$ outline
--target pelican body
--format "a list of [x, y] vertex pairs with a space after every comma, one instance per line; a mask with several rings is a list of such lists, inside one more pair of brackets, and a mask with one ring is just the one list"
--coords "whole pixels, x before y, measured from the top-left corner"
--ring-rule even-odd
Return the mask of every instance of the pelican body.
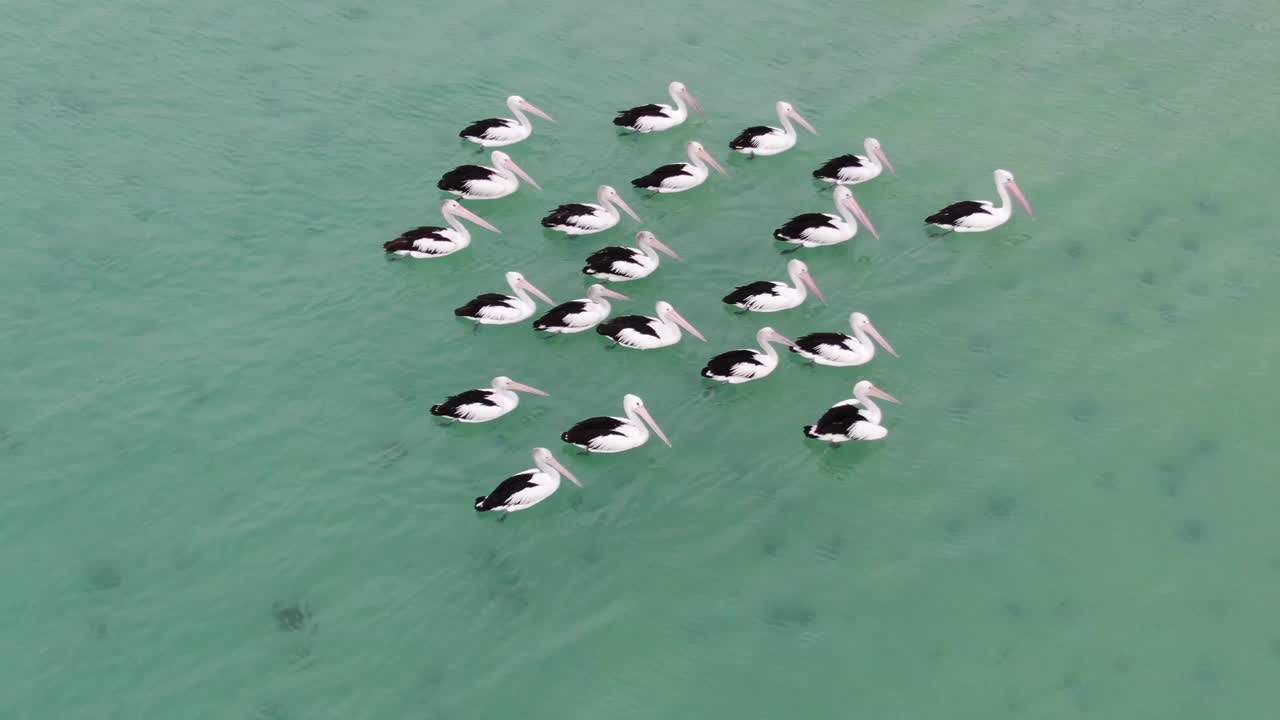
[[822, 181], [842, 185], [853, 185], [866, 182], [879, 176], [886, 166], [894, 176], [896, 172], [884, 152], [879, 141], [874, 138], [866, 138], [864, 145], [865, 155], [847, 154], [831, 159], [812, 173], [813, 177]]
[[879, 343], [887, 351], [896, 357], [898, 356], [890, 344], [884, 339], [865, 314], [857, 311], [850, 314], [850, 324], [854, 335], [839, 333], [814, 333], [799, 337], [790, 350], [816, 364], [835, 367], [848, 367], [866, 364], [872, 360], [876, 351], [875, 343]]
[[529, 137], [532, 132], [532, 123], [524, 113], [529, 112], [555, 123], [553, 118], [517, 95], [509, 96], [505, 103], [516, 119], [504, 118], [491, 118], [477, 121], [468, 126], [459, 133], [459, 137], [484, 147], [498, 147], [517, 143]]
[[424, 226], [405, 232], [396, 239], [383, 243], [385, 253], [403, 257], [422, 258], [431, 258], [447, 256], [466, 248], [471, 242], [471, 234], [458, 218], [464, 218], [495, 233], [501, 232], [496, 227], [465, 208], [458, 201], [450, 199], [441, 202], [441, 214], [449, 227]]
[[470, 319], [479, 324], [501, 325], [518, 323], [530, 317], [536, 309], [536, 304], [528, 293], [532, 293], [549, 304], [554, 303], [547, 295], [527, 281], [520, 272], [507, 272], [505, 278], [514, 295], [487, 293], [478, 296], [466, 304], [453, 310], [456, 316]]
[[569, 334], [582, 332], [595, 326], [607, 317], [612, 310], [607, 298], [630, 300], [627, 296], [611, 290], [598, 283], [590, 286], [587, 298], [572, 300], [556, 306], [535, 321], [533, 325], [535, 330], [550, 333]]
[[570, 235], [581, 235], [597, 233], [614, 227], [620, 220], [619, 207], [639, 223], [640, 219], [612, 186], [600, 185], [597, 194], [597, 203], [575, 203], [560, 205], [541, 220], [542, 226]]
[[796, 216], [773, 232], [774, 239], [798, 246], [794, 249], [817, 247], [838, 244], [847, 241], [856, 235], [859, 221], [878, 239], [878, 234], [848, 187], [838, 186], [833, 192], [833, 200], [838, 214], [822, 213], [807, 213]]
[[660, 104], [651, 104], [639, 106], [627, 110], [619, 111], [613, 120], [613, 124], [640, 133], [646, 133], [667, 130], [686, 122], [689, 105], [702, 116], [704, 113], [685, 85], [677, 80], [668, 85], [668, 92], [674, 105]]
[[624, 396], [624, 417], [594, 417], [579, 422], [561, 435], [562, 441], [591, 453], [617, 453], [640, 447], [648, 441], [651, 428], [668, 447], [672, 446], [668, 438], [647, 410], [641, 398], [633, 394]]
[[836, 445], [852, 440], [866, 441], [883, 439], [889, 431], [880, 424], [882, 416], [881, 408], [870, 399], [876, 397], [895, 403], [901, 402], [890, 394], [876, 387], [870, 381], [864, 380], [855, 385], [853, 391], [854, 397], [837, 403], [827, 410], [815, 424], [804, 426], [804, 435]]
[[612, 339], [615, 344], [628, 348], [645, 350], [666, 347], [681, 341], [683, 328], [705, 343], [705, 337], [676, 311], [672, 305], [665, 301], [658, 301], [656, 305], [656, 317], [638, 316], [620, 316], [596, 326], [596, 332]]
[[444, 174], [437, 183], [438, 189], [469, 199], [498, 199], [514, 193], [519, 187], [521, 179], [540, 190], [536, 181], [530, 176], [504, 152], [496, 150], [491, 153], [492, 167], [472, 165], [462, 165]]
[[1014, 195], [1030, 217], [1034, 218], [1031, 207], [1016, 182], [1012, 173], [1005, 170], [996, 170], [994, 174], [996, 189], [1001, 201], [1001, 205], [995, 206], [991, 201], [962, 201], [948, 206], [925, 219], [925, 223], [953, 232], [981, 232], [990, 230], [1002, 225], [1010, 219], [1012, 212], [1010, 193]]
[[515, 381], [508, 377], [500, 376], [494, 378], [489, 388], [468, 390], [450, 397], [441, 403], [431, 407], [430, 411], [432, 415], [466, 423], [479, 423], [492, 421], [513, 411], [519, 405], [519, 397], [517, 391], [547, 396], [546, 392]]
[[761, 350], [741, 349], [726, 352], [711, 358], [701, 372], [703, 377], [729, 384], [740, 384], [766, 377], [775, 370], [779, 362], [779, 357], [773, 342], [793, 347], [794, 343], [771, 328], [766, 326], [757, 332], [756, 341]]
[[696, 141], [691, 141], [686, 146], [689, 162], [664, 165], [646, 175], [631, 181], [634, 187], [650, 190], [659, 193], [671, 193], [682, 192], [698, 186], [705, 182], [709, 175], [708, 164], [722, 174], [727, 176], [728, 172], [708, 153], [703, 145]]
[[723, 303], [738, 307], [744, 311], [761, 312], [775, 312], [797, 307], [807, 299], [807, 290], [812, 290], [821, 302], [825, 304], [825, 298], [810, 273], [807, 265], [801, 260], [790, 260], [787, 265], [788, 274], [793, 285], [775, 281], [758, 281], [737, 288], [732, 292], [722, 298]]
[[535, 467], [506, 478], [486, 496], [476, 497], [474, 507], [477, 512], [497, 512], [510, 513], [530, 508], [548, 498], [559, 489], [562, 475], [578, 486], [582, 486], [575, 476], [554, 458], [547, 448], [534, 448], [533, 453]]
[[790, 103], [778, 100], [775, 107], [782, 127], [754, 126], [744, 130], [730, 142], [729, 147], [736, 151], [750, 156], [779, 154], [793, 147], [797, 141], [797, 133], [791, 121], [795, 120], [813, 134], [818, 134], [812, 125], [798, 113]]
[[615, 282], [622, 282], [641, 279], [653, 273], [660, 265], [660, 252], [680, 261], [678, 254], [656, 238], [652, 232], [640, 231], [636, 237], [638, 247], [607, 247], [597, 251], [586, 259], [582, 272], [594, 278]]

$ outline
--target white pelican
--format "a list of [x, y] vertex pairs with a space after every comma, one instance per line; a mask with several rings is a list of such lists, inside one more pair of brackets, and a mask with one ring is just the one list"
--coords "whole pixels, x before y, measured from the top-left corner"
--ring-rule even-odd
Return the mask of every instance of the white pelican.
[[600, 185], [597, 194], [598, 204], [572, 203], [559, 206], [541, 220], [541, 224], [545, 227], [571, 235], [592, 234], [610, 229], [620, 221], [619, 207], [639, 223], [640, 219], [612, 186]]
[[874, 138], [866, 138], [864, 142], [865, 155], [847, 154], [831, 159], [812, 173], [814, 178], [830, 183], [842, 185], [853, 185], [866, 182], [879, 176], [886, 166], [894, 176], [896, 172], [883, 150], [879, 141]]
[[479, 423], [491, 421], [509, 413], [519, 405], [519, 398], [516, 391], [548, 396], [548, 393], [528, 385], [517, 382], [508, 377], [500, 376], [493, 379], [490, 388], [468, 390], [450, 397], [441, 403], [432, 406], [430, 410], [432, 415], [466, 423]]
[[688, 331], [700, 340], [706, 342], [705, 337], [676, 311], [672, 305], [665, 301], [658, 301], [656, 305], [656, 317], [638, 316], [620, 316], [596, 326], [596, 332], [610, 338], [618, 345], [629, 348], [645, 350], [669, 346], [679, 342], [682, 336], [681, 328]]
[[862, 365], [871, 361], [876, 353], [875, 343], [879, 343], [887, 351], [894, 356], [899, 356], [889, 343], [884, 339], [865, 314], [858, 312], [852, 312], [849, 319], [854, 336], [841, 333], [818, 333], [808, 334], [798, 338], [792, 347], [791, 351], [817, 364], [835, 367], [846, 367]]
[[813, 292], [824, 305], [825, 298], [810, 273], [806, 263], [794, 258], [787, 265], [788, 275], [794, 286], [789, 286], [784, 283], [773, 281], [757, 281], [737, 288], [721, 299], [726, 304], [733, 305], [745, 311], [764, 312], [775, 312], [796, 307], [803, 303], [807, 297], [806, 287]]
[[660, 241], [649, 231], [640, 231], [636, 236], [638, 248], [624, 247], [606, 247], [595, 252], [586, 259], [582, 272], [598, 279], [621, 282], [640, 279], [646, 277], [656, 270], [660, 263], [659, 251], [677, 260], [682, 259], [673, 250]]
[[523, 111], [531, 112], [551, 122], [555, 122], [553, 118], [519, 96], [514, 95], [507, 98], [506, 104], [517, 119], [503, 118], [492, 118], [476, 121], [460, 132], [459, 137], [485, 147], [497, 147], [513, 144], [523, 140], [532, 134], [532, 124]]
[[793, 252], [801, 248], [810, 248], [837, 244], [847, 241], [856, 235], [859, 221], [878, 239], [878, 234], [849, 189], [838, 185], [833, 192], [833, 198], [838, 214], [822, 213], [807, 213], [795, 216], [773, 232], [774, 239], [795, 245], [793, 249], [783, 252]]
[[876, 397], [895, 403], [901, 403], [895, 397], [876, 387], [868, 379], [857, 383], [853, 389], [854, 397], [837, 403], [827, 410], [815, 424], [804, 426], [804, 435], [837, 445], [850, 440], [880, 440], [888, 434], [888, 430], [880, 424], [882, 416], [881, 409], [869, 398]]
[[738, 384], [760, 379], [772, 373], [779, 363], [778, 353], [771, 343], [780, 343], [794, 348], [794, 343], [771, 328], [765, 327], [756, 332], [756, 340], [761, 350], [747, 349], [732, 350], [716, 356], [709, 360], [701, 372], [701, 376], [725, 383]]
[[797, 121], [813, 134], [818, 135], [816, 129], [794, 109], [790, 102], [778, 101], [775, 105], [782, 128], [763, 126], [753, 126], [744, 130], [730, 142], [729, 147], [734, 150], [747, 155], [776, 155], [789, 149], [796, 144], [797, 134], [791, 120]]
[[627, 417], [594, 417], [579, 422], [561, 435], [561, 440], [588, 452], [601, 453], [617, 453], [636, 448], [645, 444], [650, 438], [650, 427], [667, 446], [672, 446], [668, 438], [647, 410], [641, 398], [633, 394], [627, 394], [624, 398], [624, 410]]
[[998, 168], [994, 173], [995, 184], [1002, 204], [997, 208], [991, 201], [963, 201], [950, 205], [925, 219], [925, 223], [933, 225], [951, 232], [979, 232], [993, 229], [1010, 220], [1012, 209], [1009, 195], [1011, 191], [1024, 208], [1028, 215], [1034, 218], [1031, 207], [1016, 182], [1012, 173]]
[[555, 307], [533, 322], [534, 329], [542, 332], [568, 334], [581, 332], [590, 329], [606, 318], [611, 311], [611, 306], [606, 298], [629, 300], [627, 296], [611, 290], [598, 283], [590, 286], [587, 298], [571, 300]]
[[530, 176], [504, 152], [496, 150], [491, 153], [492, 168], [475, 165], [462, 165], [444, 174], [437, 183], [438, 189], [469, 199], [496, 199], [512, 194], [518, 189], [521, 178], [537, 189], [542, 190], [537, 182]]
[[499, 229], [462, 206], [458, 201], [450, 199], [441, 202], [441, 212], [449, 228], [433, 226], [422, 226], [406, 232], [394, 240], [384, 243], [384, 251], [389, 254], [418, 258], [429, 258], [446, 256], [466, 248], [471, 242], [470, 233], [457, 218], [461, 217], [479, 225], [495, 233], [500, 233]]
[[663, 165], [646, 175], [631, 181], [634, 187], [651, 190], [660, 193], [672, 193], [685, 191], [701, 185], [709, 175], [708, 163], [724, 176], [729, 174], [706, 150], [702, 144], [696, 141], [691, 141], [686, 145], [689, 162]]
[[505, 278], [513, 292], [513, 296], [494, 293], [481, 294], [466, 304], [453, 310], [456, 316], [468, 318], [479, 324], [494, 324], [501, 325], [517, 323], [529, 318], [536, 309], [535, 302], [528, 296], [530, 292], [549, 304], [554, 304], [551, 299], [528, 281], [518, 272], [507, 272]]
[[499, 519], [505, 519], [507, 514], [529, 508], [548, 498], [559, 489], [562, 475], [579, 487], [583, 486], [571, 472], [556, 460], [547, 448], [535, 448], [532, 453], [536, 467], [504, 479], [489, 495], [476, 498], [473, 504], [477, 512], [496, 511], [506, 513]]
[[666, 130], [684, 123], [688, 116], [688, 106], [692, 106], [700, 115], [704, 113], [685, 85], [677, 80], [668, 85], [668, 92], [676, 107], [665, 104], [647, 104], [618, 112], [613, 121], [614, 125], [642, 133]]

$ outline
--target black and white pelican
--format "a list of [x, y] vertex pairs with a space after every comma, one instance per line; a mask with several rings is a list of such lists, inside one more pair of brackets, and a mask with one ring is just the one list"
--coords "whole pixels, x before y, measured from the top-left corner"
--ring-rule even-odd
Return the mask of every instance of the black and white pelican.
[[458, 201], [450, 199], [441, 202], [441, 212], [448, 227], [424, 226], [405, 232], [395, 239], [384, 243], [384, 251], [389, 254], [417, 258], [429, 258], [446, 256], [459, 251], [469, 246], [471, 239], [469, 231], [457, 218], [464, 218], [495, 233], [500, 233], [499, 229], [462, 206]]
[[792, 218], [773, 232], [774, 239], [797, 246], [784, 252], [792, 252], [801, 248], [809, 248], [832, 245], [847, 241], [856, 235], [859, 221], [878, 239], [878, 234], [849, 189], [838, 185], [833, 192], [833, 199], [838, 214], [822, 213], [805, 213]]
[[953, 232], [980, 232], [993, 229], [1007, 222], [1011, 218], [1012, 210], [1009, 194], [1013, 193], [1029, 216], [1034, 217], [1031, 207], [1016, 182], [1012, 173], [1006, 170], [999, 169], [994, 172], [995, 185], [1002, 204], [998, 207], [989, 201], [961, 201], [948, 206], [925, 219], [925, 223]]
[[532, 323], [535, 330], [550, 333], [570, 334], [584, 331], [594, 327], [609, 316], [612, 307], [606, 298], [629, 300], [627, 296], [611, 290], [598, 283], [590, 286], [587, 298], [577, 299], [563, 303], [553, 308]]
[[553, 118], [519, 96], [514, 95], [507, 98], [506, 105], [517, 119], [503, 118], [492, 118], [476, 121], [460, 132], [459, 137], [485, 147], [496, 147], [509, 145], [522, 141], [532, 134], [532, 124], [523, 111], [527, 111], [555, 123]]
[[616, 116], [612, 121], [614, 125], [642, 133], [666, 130], [686, 122], [689, 105], [702, 116], [704, 113], [685, 85], [677, 80], [668, 85], [668, 92], [675, 106], [664, 104], [648, 104], [617, 112]]
[[804, 435], [836, 445], [851, 440], [869, 441], [883, 439], [889, 431], [881, 425], [882, 411], [870, 398], [875, 397], [895, 403], [901, 403], [895, 397], [876, 387], [869, 380], [863, 380], [854, 385], [852, 398], [839, 402], [827, 410], [814, 425], [804, 425]]
[[553, 300], [533, 285], [519, 272], [507, 272], [505, 278], [514, 295], [491, 293], [482, 294], [454, 310], [455, 316], [468, 318], [479, 324], [488, 324], [501, 325], [518, 323], [532, 316], [536, 309], [536, 304], [528, 295], [532, 293], [549, 304], [554, 304]]
[[541, 191], [539, 184], [530, 176], [504, 152], [496, 150], [491, 153], [492, 167], [473, 165], [461, 165], [444, 174], [437, 183], [438, 189], [469, 199], [496, 199], [510, 195], [519, 188], [520, 178]]
[[777, 343], [794, 347], [794, 343], [770, 327], [763, 327], [756, 333], [756, 340], [761, 350], [749, 349], [741, 349], [729, 351], [711, 358], [701, 372], [703, 377], [729, 384], [738, 384], [760, 379], [772, 373], [777, 367], [779, 360], [778, 354], [772, 343]]
[[663, 165], [646, 175], [631, 181], [634, 187], [650, 190], [659, 193], [669, 193], [682, 192], [701, 185], [709, 176], [708, 163], [724, 176], [729, 174], [706, 150], [700, 142], [692, 141], [686, 145], [689, 162], [678, 163]]
[[797, 135], [791, 120], [797, 121], [809, 131], [817, 136], [817, 130], [794, 109], [790, 102], [778, 101], [775, 106], [782, 127], [753, 126], [744, 130], [730, 142], [729, 147], [738, 152], [748, 155], [777, 155], [796, 145]]
[[633, 394], [626, 394], [623, 405], [626, 417], [594, 417], [579, 422], [561, 435], [561, 440], [588, 452], [599, 453], [616, 453], [640, 447], [648, 441], [651, 428], [668, 447], [672, 446], [668, 438], [647, 410], [641, 398]]
[[879, 141], [874, 138], [866, 138], [864, 142], [865, 155], [847, 154], [831, 159], [812, 173], [813, 177], [822, 181], [842, 185], [853, 185], [866, 182], [879, 176], [886, 166], [894, 176], [896, 172], [883, 150]]
[[621, 316], [605, 322], [596, 327], [596, 332], [610, 338], [618, 345], [629, 348], [643, 350], [661, 348], [675, 344], [682, 339], [682, 328], [686, 330], [705, 343], [705, 337], [676, 311], [672, 305], [665, 301], [658, 301], [656, 305], [656, 317], [640, 316]]
[[550, 394], [533, 387], [517, 382], [506, 376], [494, 377], [489, 388], [468, 390], [450, 397], [429, 409], [432, 415], [466, 423], [479, 423], [491, 421], [509, 413], [517, 407], [520, 401], [517, 391], [546, 396]]
[[636, 280], [646, 277], [656, 270], [660, 263], [659, 251], [677, 260], [681, 259], [677, 253], [663, 243], [651, 231], [640, 231], [636, 236], [638, 247], [606, 247], [595, 252], [586, 259], [582, 272], [594, 278], [616, 282]]
[[811, 275], [807, 265], [798, 259], [793, 259], [787, 263], [788, 275], [793, 285], [775, 281], [757, 281], [737, 288], [732, 292], [722, 298], [723, 303], [738, 307], [744, 311], [761, 312], [775, 312], [796, 307], [803, 303], [807, 297], [807, 289], [812, 290], [820, 301], [825, 305], [825, 298]]
[[600, 185], [597, 194], [597, 204], [583, 203], [573, 203], [560, 205], [540, 221], [543, 226], [570, 235], [581, 235], [597, 233], [612, 228], [620, 221], [619, 207], [639, 223], [640, 219], [612, 186]]
[[506, 478], [490, 494], [475, 499], [474, 506], [477, 512], [496, 511], [506, 513], [499, 519], [505, 519], [506, 514], [530, 508], [548, 498], [559, 489], [562, 475], [579, 487], [583, 486], [570, 471], [557, 461], [547, 448], [535, 448], [532, 453], [535, 467]]
[[884, 339], [865, 314], [858, 312], [852, 312], [849, 319], [854, 335], [839, 333], [814, 333], [799, 337], [789, 350], [817, 364], [835, 367], [846, 367], [862, 365], [871, 361], [875, 355], [877, 343], [894, 356], [899, 356], [889, 343]]

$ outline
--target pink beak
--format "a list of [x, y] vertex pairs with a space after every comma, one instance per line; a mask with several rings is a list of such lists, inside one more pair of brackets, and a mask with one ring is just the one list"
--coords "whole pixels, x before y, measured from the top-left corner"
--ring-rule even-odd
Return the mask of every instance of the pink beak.
[[795, 343], [791, 340], [774, 331], [772, 334], [772, 339], [785, 345], [793, 347], [795, 346]]
[[537, 296], [548, 304], [554, 304], [554, 301], [545, 294], [526, 279], [523, 279], [517, 284], [522, 288], [527, 290]]
[[1016, 182], [1011, 179], [1007, 184], [1009, 188], [1024, 208], [1028, 215], [1034, 218], [1034, 215], [1028, 202]]
[[680, 256], [674, 251], [655, 237], [653, 237], [647, 242], [653, 247], [658, 250], [677, 260], [681, 260]]
[[537, 115], [551, 122], [556, 122], [554, 119], [543, 111], [526, 101], [522, 101], [520, 105], [521, 108]]
[[695, 328], [676, 311], [673, 308], [669, 313], [671, 320], [684, 329], [689, 332], [700, 340], [706, 343], [706, 338]]
[[601, 296], [623, 300], [631, 300], [628, 296], [622, 294], [602, 286], [598, 292]]
[[456, 209], [453, 213], [495, 233], [500, 233], [500, 230], [464, 207], [458, 204]]
[[705, 114], [698, 103], [687, 89], [682, 93], [681, 93], [684, 98], [699, 115], [705, 116]]
[[549, 393], [525, 384], [520, 383], [513, 381], [508, 384], [509, 389], [530, 393], [543, 396], [549, 396]]
[[813, 134], [817, 135], [818, 131], [804, 118], [796, 111], [793, 108], [788, 114], [791, 118], [795, 120]]
[[642, 222], [638, 216], [622, 198], [620, 195], [615, 195], [614, 202], [637, 222]]
[[582, 487], [582, 483], [566, 468], [561, 463], [548, 453], [547, 464], [566, 477], [578, 487]]
[[848, 206], [860, 223], [866, 227], [876, 239], [879, 239], [878, 233], [873, 225], [851, 193], [848, 197]]
[[887, 156], [881, 148], [877, 148], [876, 153], [880, 159], [890, 171], [890, 173], [896, 176], [896, 172], [892, 164], [889, 160]]
[[867, 395], [869, 395], [883, 399], [898, 404], [902, 404], [899, 400], [890, 394], [874, 386], [872, 386]]
[[817, 297], [823, 304], [826, 304], [825, 298], [815, 281], [809, 273], [801, 276], [802, 281]]
[[525, 181], [537, 189], [542, 190], [538, 183], [519, 166], [512, 160], [508, 159], [506, 163], [510, 169]]
[[641, 417], [667, 446], [672, 447], [671, 443], [663, 431], [660, 427], [648, 412], [647, 409], [642, 406], [637, 408], [637, 412]]
[[699, 150], [698, 155], [723, 175], [727, 176], [730, 174], [704, 149]]
[[873, 325], [869, 321], [865, 326], [866, 330], [871, 337], [887, 351], [895, 357], [899, 357], [899, 356], [889, 343], [885, 340]]

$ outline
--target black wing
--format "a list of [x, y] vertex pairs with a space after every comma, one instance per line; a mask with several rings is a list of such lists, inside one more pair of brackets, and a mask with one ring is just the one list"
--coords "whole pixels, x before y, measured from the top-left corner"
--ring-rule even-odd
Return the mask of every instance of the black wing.
[[553, 308], [534, 321], [533, 326], [535, 330], [543, 330], [549, 327], [560, 327], [566, 325], [565, 320], [566, 316], [583, 312], [586, 308], [586, 303], [580, 300], [573, 300], [561, 304]]
[[420, 251], [414, 243], [418, 240], [425, 239], [442, 240], [446, 239], [437, 235], [446, 228], [431, 226], [423, 226], [405, 232], [395, 239], [384, 243], [384, 250], [388, 253], [403, 251]]
[[617, 262], [630, 262], [636, 257], [637, 252], [634, 248], [620, 247], [606, 247], [593, 253], [586, 259], [583, 274], [590, 274], [597, 273], [616, 274], [613, 265]]
[[521, 491], [535, 486], [531, 479], [536, 473], [532, 471], [511, 476], [502, 481], [488, 496], [475, 498], [475, 509], [482, 512], [505, 506], [512, 496]]
[[622, 435], [616, 430], [624, 424], [618, 419], [610, 417], [592, 417], [577, 423], [567, 431], [561, 434], [562, 441], [576, 445], [587, 445], [593, 438], [613, 434]]
[[474, 165], [462, 165], [444, 174], [436, 184], [439, 189], [447, 191], [465, 191], [467, 182], [473, 180], [487, 180], [493, 176], [493, 171], [485, 167]]
[[596, 327], [597, 333], [616, 339], [624, 329], [630, 329], [639, 333], [659, 337], [658, 332], [651, 326], [652, 318], [635, 315], [617, 317], [601, 324]]
[[464, 405], [472, 404], [494, 406], [498, 404], [492, 400], [492, 391], [487, 389], [472, 389], [447, 398], [443, 403], [431, 406], [431, 415], [449, 417], [457, 417], [460, 407]]
[[478, 317], [480, 311], [485, 307], [495, 305], [504, 305], [509, 307], [513, 307], [511, 304], [512, 298], [506, 295], [495, 293], [486, 293], [478, 296], [466, 304], [454, 310], [454, 315], [462, 317]]
[[769, 134], [773, 128], [766, 126], [753, 126], [744, 130], [729, 143], [730, 148], [736, 150], [755, 147], [757, 137], [763, 135]]
[[805, 213], [792, 218], [779, 228], [775, 230], [773, 234], [775, 238], [780, 240], [795, 239], [802, 239], [806, 231], [824, 227], [836, 228], [833, 220], [829, 215], [821, 213]]
[[504, 128], [509, 126], [510, 121], [503, 118], [489, 118], [473, 122], [459, 133], [459, 137], [464, 138], [474, 137], [481, 138], [485, 138], [489, 130], [497, 128]]
[[794, 347], [789, 349], [793, 352], [803, 350], [812, 354], [818, 354], [823, 346], [831, 346], [842, 347], [844, 342], [849, 336], [839, 333], [812, 333], [796, 339]]
[[753, 296], [766, 294], [771, 295], [776, 294], [777, 284], [772, 281], [757, 281], [737, 288], [727, 295], [722, 298], [723, 303], [736, 305], [745, 303]]
[[670, 178], [685, 175], [693, 175], [688, 171], [686, 163], [675, 163], [661, 166], [650, 173], [646, 175], [631, 181], [632, 185], [638, 188], [657, 188], [661, 186], [662, 182]]
[[829, 178], [838, 180], [841, 169], [847, 167], [862, 167], [861, 159], [857, 155], [847, 154], [832, 159], [828, 161], [823, 165], [812, 173], [813, 177], [821, 179]]
[[622, 127], [634, 128], [639, 120], [643, 117], [648, 116], [667, 117], [663, 107], [656, 104], [647, 104], [618, 112], [612, 122], [616, 125]]
[[808, 426], [813, 430], [807, 434], [814, 436], [830, 434], [839, 435], [846, 435], [855, 423], [866, 419], [862, 414], [859, 407], [855, 405], [838, 405], [827, 410], [814, 426]]
[[593, 213], [595, 209], [591, 206], [579, 203], [572, 203], [562, 205], [553, 210], [545, 217], [541, 220], [541, 224], [545, 227], [553, 227], [573, 224], [573, 219], [579, 216]]
[[955, 203], [946, 207], [925, 219], [925, 223], [931, 224], [952, 225], [964, 217], [977, 214], [990, 214], [985, 205], [977, 201], [968, 200]]
[[756, 352], [748, 349], [739, 349], [720, 354], [709, 360], [701, 372], [703, 377], [732, 377], [734, 367], [739, 364], [746, 363], [760, 365]]

